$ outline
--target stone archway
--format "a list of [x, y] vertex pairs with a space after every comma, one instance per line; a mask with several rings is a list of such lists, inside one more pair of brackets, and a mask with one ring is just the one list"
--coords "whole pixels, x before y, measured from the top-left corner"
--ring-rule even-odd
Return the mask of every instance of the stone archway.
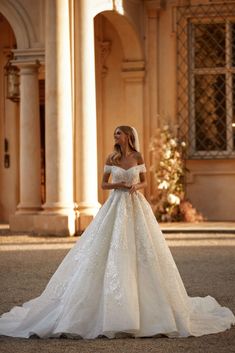
[[134, 28], [134, 24], [130, 21], [128, 17], [120, 14], [114, 11], [105, 11], [101, 14], [109, 20], [117, 32], [121, 41], [124, 56], [123, 61], [139, 61], [143, 60], [143, 50], [139, 36], [138, 31]]
[[[19, 194], [21, 189], [20, 185], [21, 179], [20, 174], [21, 156], [19, 142], [22, 144], [23, 138], [19, 136], [21, 130], [20, 127], [22, 124], [22, 107], [26, 105], [22, 104], [22, 70], [20, 69], [21, 94], [20, 105], [20, 110], [18, 102], [16, 103], [6, 98], [5, 93], [1, 94], [1, 106], [5, 108], [0, 110], [3, 111], [3, 121], [7, 127], [5, 132], [4, 130], [4, 137], [7, 141], [7, 153], [9, 156], [9, 166], [7, 169], [4, 163], [1, 163], [1, 189], [4, 190], [1, 194], [0, 202], [2, 207], [0, 217], [2, 222], [9, 222], [12, 217], [15, 213], [19, 200]], [[10, 35], [16, 39], [10, 44], [4, 44], [3, 48], [7, 48], [8, 54], [12, 52], [14, 53], [14, 58], [11, 62], [18, 66], [19, 61], [23, 62], [25, 60], [24, 55], [30, 52], [37, 42], [36, 37], [35, 30], [32, 24], [32, 20], [23, 5], [17, 0], [14, 1], [0, 0], [0, 12], [7, 24], [6, 28], [1, 33], [1, 41], [4, 41], [4, 33], [6, 32], [13, 33]], [[4, 80], [4, 66], [9, 58], [4, 58], [7, 60], [1, 60], [2, 65], [1, 70], [1, 80]], [[37, 54], [41, 50], [33, 49], [33, 55], [37, 56]], [[6, 155], [6, 151], [4, 151], [4, 156], [0, 156], [5, 160]], [[27, 106], [30, 99], [27, 98]], [[6, 49], [0, 52], [2, 54]], [[30, 59], [28, 55], [26, 59]], [[17, 59], [21, 56], [20, 60]]]
[[[112, 138], [112, 133], [115, 127], [122, 124], [136, 126], [140, 136], [140, 142], [143, 148], [144, 122], [143, 108], [144, 90], [144, 67], [143, 52], [140, 40], [138, 34], [133, 25], [126, 16], [121, 15], [114, 11], [105, 11], [95, 17], [95, 35], [96, 69], [97, 114], [98, 155], [99, 180], [101, 179], [105, 158], [112, 150], [113, 143]], [[103, 191], [99, 190], [99, 201], [103, 203], [107, 195]]]
[[16, 0], [14, 0], [14, 3], [6, 0], [0, 0], [0, 11], [7, 20], [11, 26], [15, 35], [18, 49], [26, 49], [30, 47], [32, 43], [36, 41], [35, 39], [36, 37], [35, 32], [29, 17], [25, 10], [20, 3]]

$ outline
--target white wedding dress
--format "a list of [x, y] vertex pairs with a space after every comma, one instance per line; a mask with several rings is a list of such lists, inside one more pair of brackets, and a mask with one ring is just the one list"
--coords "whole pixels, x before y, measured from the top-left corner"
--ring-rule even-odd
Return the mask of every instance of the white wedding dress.
[[[198, 336], [223, 331], [235, 324], [235, 318], [230, 309], [220, 306], [214, 298], [210, 296], [204, 298], [188, 296], [174, 261], [149, 204], [140, 192], [130, 195], [128, 191], [122, 190], [114, 190], [82, 236], [66, 256], [50, 280], [46, 288], [40, 296], [25, 303], [20, 307], [16, 306], [10, 312], [3, 314], [0, 320], [0, 335], [29, 338], [33, 333], [43, 338], [50, 337], [58, 337], [63, 334], [73, 337], [91, 339], [101, 336], [112, 338], [125, 334], [129, 334], [133, 337], [143, 337], [163, 334], [172, 337]], [[105, 172], [112, 174], [113, 183], [124, 181], [131, 184], [139, 181], [139, 173], [145, 171], [144, 165], [138, 165], [126, 170], [116, 166], [105, 166]]]

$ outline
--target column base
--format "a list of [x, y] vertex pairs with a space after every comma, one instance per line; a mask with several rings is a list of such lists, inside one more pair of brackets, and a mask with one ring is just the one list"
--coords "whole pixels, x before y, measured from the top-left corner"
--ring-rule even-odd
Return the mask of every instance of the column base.
[[10, 217], [10, 230], [19, 232], [31, 232], [42, 235], [65, 236], [71, 236], [75, 235], [76, 231], [75, 225], [76, 221], [76, 217], [75, 212], [72, 212], [68, 214], [48, 214], [44, 213], [36, 214], [16, 214]]
[[9, 221], [10, 229], [11, 231], [22, 232], [32, 232], [34, 229], [34, 218], [36, 215], [32, 213], [20, 213], [16, 212], [16, 214], [9, 217]]
[[27, 202], [22, 202], [24, 203], [19, 203], [17, 206], [16, 214], [35, 214], [41, 211], [42, 209], [41, 205], [39, 202], [38, 205], [35, 201], [35, 203]]
[[79, 219], [78, 217], [77, 222], [77, 228], [81, 234], [81, 232], [83, 232], [90, 223], [92, 221], [99, 210], [101, 206], [98, 202], [96, 203], [92, 203], [82, 202], [78, 204]]
[[76, 217], [74, 212], [72, 212], [68, 214], [49, 214], [43, 213], [34, 218], [34, 231], [39, 234], [62, 236], [71, 236], [75, 235], [76, 231], [75, 226]]
[[78, 219], [77, 220], [77, 226], [80, 234], [81, 233], [82, 233], [87, 227], [91, 222], [94, 219], [95, 215], [81, 214], [80, 214]]

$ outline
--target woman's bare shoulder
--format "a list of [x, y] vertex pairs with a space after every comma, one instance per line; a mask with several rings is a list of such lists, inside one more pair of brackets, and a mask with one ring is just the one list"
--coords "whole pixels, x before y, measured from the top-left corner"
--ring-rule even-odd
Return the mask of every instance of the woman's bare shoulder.
[[109, 154], [106, 159], [105, 164], [108, 165], [113, 165], [111, 158], [112, 154]]
[[138, 165], [140, 164], [144, 164], [144, 160], [142, 154], [140, 152], [136, 151], [135, 153], [134, 151], [134, 157], [137, 161]]

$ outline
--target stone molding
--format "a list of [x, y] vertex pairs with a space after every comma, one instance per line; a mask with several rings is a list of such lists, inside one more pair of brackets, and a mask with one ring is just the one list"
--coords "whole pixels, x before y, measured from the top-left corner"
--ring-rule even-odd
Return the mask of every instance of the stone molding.
[[145, 65], [144, 61], [124, 61], [122, 64], [122, 75], [123, 79], [127, 82], [142, 82], [145, 76]]
[[12, 50], [14, 57], [14, 58], [11, 62], [12, 64], [17, 66], [24, 63], [26, 64], [35, 63], [39, 63], [42, 65], [44, 65], [45, 61], [45, 52], [44, 48], [31, 48], [29, 49], [14, 49]]
[[139, 61], [140, 60], [136, 61], [124, 61], [122, 64], [122, 72], [131, 72], [129, 71], [136, 72], [144, 72], [145, 70], [145, 62], [143, 61]]
[[144, 3], [145, 1], [145, 5], [147, 9], [148, 10], [153, 10], [158, 11], [164, 9], [166, 5], [166, 0], [145, 0]]
[[229, 176], [234, 178], [235, 174], [235, 172], [231, 171], [215, 171], [213, 170], [209, 171], [201, 170], [197, 170], [195, 171], [189, 171], [191, 172], [187, 174], [186, 182], [187, 184], [191, 184], [195, 183], [195, 178], [198, 177], [212, 177], [212, 176], [216, 177], [225, 176]]
[[156, 19], [159, 15], [159, 12], [162, 10], [164, 10], [166, 5], [165, 0], [145, 0], [145, 4], [147, 12], [147, 14], [148, 18], [152, 19]]

